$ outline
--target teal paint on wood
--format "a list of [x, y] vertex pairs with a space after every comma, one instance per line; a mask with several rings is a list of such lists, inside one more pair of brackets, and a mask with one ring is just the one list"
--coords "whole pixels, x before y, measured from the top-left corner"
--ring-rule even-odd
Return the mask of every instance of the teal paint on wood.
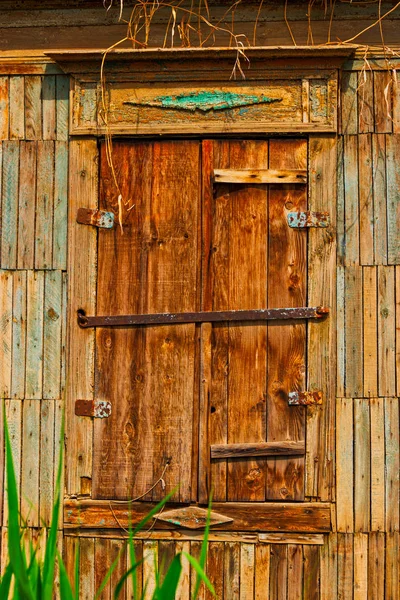
[[17, 265], [18, 269], [32, 269], [34, 266], [34, 257], [35, 209], [36, 185], [36, 171], [37, 145], [35, 141], [20, 142], [20, 167], [18, 227], [18, 248]]
[[24, 400], [23, 405], [22, 450], [21, 477], [21, 515], [26, 521], [28, 526], [33, 527], [39, 527], [39, 468], [38, 461], [40, 446], [40, 402], [33, 400]]
[[42, 396], [43, 353], [43, 315], [44, 293], [44, 271], [27, 271], [27, 331], [26, 374], [25, 397], [29, 399], [40, 399]]
[[69, 132], [69, 114], [68, 110], [69, 102], [68, 103], [69, 95], [69, 77], [64, 75], [60, 76], [56, 76], [56, 139], [62, 141], [67, 141]]
[[9, 97], [9, 109], [10, 113], [9, 134], [10, 139], [24, 139], [25, 133], [25, 121], [24, 117], [25, 113], [24, 108], [24, 77], [20, 76], [10, 76]]
[[67, 304], [68, 276], [66, 272], [62, 272], [62, 321], [61, 344], [61, 397], [63, 397], [66, 381], [66, 350], [67, 328]]
[[384, 134], [374, 134], [372, 137], [372, 157], [373, 163], [372, 167], [373, 173], [373, 199], [374, 221], [374, 265], [382, 264], [387, 266], [388, 260], [387, 201], [386, 184], [386, 143]]
[[38, 141], [37, 168], [36, 218], [35, 245], [35, 269], [50, 269], [52, 265], [53, 233], [53, 210], [54, 188], [54, 142], [50, 141]]
[[68, 142], [60, 141], [55, 142], [55, 176], [54, 199], [53, 236], [53, 252], [52, 265], [54, 269], [66, 270], [67, 252], [67, 219], [68, 181]]
[[56, 399], [60, 398], [61, 369], [61, 345], [62, 301], [62, 275], [61, 271], [47, 271], [45, 275], [44, 316], [43, 368], [43, 398], [48, 399]]
[[[17, 484], [17, 489], [20, 490], [21, 476], [22, 432], [22, 400], [6, 400], [5, 405], [7, 422], [9, 431], [11, 447]], [[7, 493], [4, 487], [3, 514], [3, 526], [6, 526], [8, 521]]]
[[38, 76], [25, 76], [25, 139], [30, 140], [42, 139], [42, 77]]
[[57, 466], [54, 460], [54, 431], [55, 425], [54, 421], [55, 413], [55, 402], [51, 400], [44, 400], [41, 402], [40, 419], [40, 470], [39, 475], [40, 505], [40, 521], [42, 525], [49, 526], [51, 521], [53, 494], [54, 470]]
[[43, 140], [56, 140], [56, 81], [55, 76], [46, 75], [43, 79], [42, 88], [42, 103], [43, 125], [42, 132]]
[[17, 265], [17, 229], [18, 207], [18, 190], [19, 168], [19, 144], [15, 141], [4, 141], [3, 146], [2, 183], [2, 216], [1, 239], [1, 267], [7, 269], [15, 269]]
[[15, 271], [13, 274], [13, 313], [12, 336], [12, 376], [11, 397], [16, 398], [23, 399], [25, 394], [25, 376], [26, 342], [26, 322], [27, 300], [27, 276], [26, 271]]
[[358, 139], [356, 135], [344, 136], [344, 187], [345, 199], [344, 214], [345, 236], [345, 264], [350, 265], [359, 264], [360, 257], [359, 252], [359, 191], [358, 186], [359, 182], [358, 173]]
[[148, 106], [169, 109], [174, 109], [194, 112], [198, 110], [202, 112], [217, 111], [238, 108], [255, 105], [281, 102], [282, 98], [271, 98], [265, 95], [247, 94], [240, 94], [232, 92], [214, 90], [212, 91], [202, 91], [194, 93], [189, 93], [172, 96], [162, 96], [156, 97], [153, 101], [145, 102], [125, 101], [123, 104], [137, 106]]
[[386, 135], [386, 156], [387, 164], [386, 168], [387, 180], [387, 217], [388, 221], [387, 225], [388, 231], [388, 264], [393, 265], [400, 264], [400, 165], [399, 161], [400, 151], [400, 134]]
[[12, 353], [12, 288], [13, 284], [12, 277], [12, 273], [8, 271], [1, 271], [0, 274], [0, 398], [9, 398], [11, 390], [11, 375]]

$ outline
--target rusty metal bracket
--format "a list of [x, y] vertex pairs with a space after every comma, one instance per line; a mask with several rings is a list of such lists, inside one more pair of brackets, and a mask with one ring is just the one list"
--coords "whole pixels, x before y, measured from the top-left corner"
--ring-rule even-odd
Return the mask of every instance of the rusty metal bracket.
[[322, 391], [305, 391], [301, 392], [295, 391], [289, 393], [288, 398], [288, 405], [322, 405]]
[[98, 418], [108, 418], [111, 414], [112, 405], [109, 401], [99, 400], [86, 400], [80, 399], [75, 401], [75, 415], [80, 416], [84, 416]]
[[84, 310], [80, 309], [77, 312], [79, 326], [83, 328], [94, 327], [106, 327], [144, 325], [156, 325], [173, 324], [219, 322], [258, 321], [277, 320], [320, 319], [329, 315], [329, 308], [323, 307], [300, 307], [296, 308], [286, 308], [264, 309], [229, 311], [218, 311], [175, 313], [144, 314], [136, 315], [87, 316]]
[[114, 225], [114, 213], [95, 209], [79, 208], [77, 212], [77, 215], [76, 219], [77, 223], [82, 224], [94, 226], [100, 228], [108, 229], [112, 229]]
[[[152, 518], [163, 521], [189, 529], [205, 529], [207, 522], [208, 510], [195, 506], [187, 506], [189, 507], [179, 508], [165, 512], [159, 513]], [[230, 523], [234, 521], [233, 519], [212, 511], [210, 512], [209, 521], [210, 526], [220, 525], [226, 523]]]
[[298, 212], [289, 212], [287, 216], [288, 224], [291, 228], [303, 228], [314, 227], [325, 228], [329, 226], [330, 222], [330, 217], [328, 212], [322, 212], [300, 211]]

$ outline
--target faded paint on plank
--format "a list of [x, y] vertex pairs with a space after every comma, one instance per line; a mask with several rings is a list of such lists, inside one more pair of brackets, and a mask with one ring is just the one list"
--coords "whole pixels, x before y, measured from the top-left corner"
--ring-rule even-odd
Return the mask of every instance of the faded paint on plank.
[[9, 80], [9, 109], [10, 113], [9, 122], [9, 135], [10, 139], [24, 139], [25, 133], [25, 122], [24, 117], [25, 113], [24, 106], [24, 77], [20, 76], [12, 76]]
[[12, 336], [13, 284], [13, 276], [11, 272], [5, 271], [0, 271], [0, 362], [0, 390], [1, 398], [9, 398], [11, 394], [12, 372]]
[[39, 465], [38, 458], [40, 455], [40, 403], [33, 400], [25, 400], [23, 403], [23, 427], [21, 480], [21, 514], [29, 527], [39, 527], [39, 520]]
[[254, 598], [254, 579], [255, 557], [255, 546], [251, 544], [242, 543], [240, 549], [240, 600], [248, 600]]
[[18, 142], [14, 141], [3, 141], [2, 180], [2, 204], [1, 249], [1, 267], [7, 269], [15, 269], [17, 265], [17, 233], [18, 211], [19, 156], [19, 147]]
[[25, 378], [26, 356], [27, 310], [27, 273], [24, 271], [17, 271], [13, 273], [12, 333], [12, 372], [11, 395], [14, 398], [24, 399], [25, 395]]
[[357, 72], [342, 72], [341, 91], [341, 133], [346, 134], [357, 134], [358, 130], [357, 99], [358, 76]]
[[[11, 449], [13, 458], [16, 479], [18, 494], [20, 498], [21, 474], [22, 437], [22, 400], [5, 400], [5, 410], [10, 440]], [[8, 513], [7, 494], [4, 488], [3, 511], [3, 525], [8, 524]], [[4, 480], [6, 481], [6, 468], [5, 466]]]
[[24, 104], [25, 112], [25, 140], [37, 140], [42, 138], [42, 77], [38, 76], [25, 76], [25, 100]]
[[37, 149], [37, 178], [36, 201], [36, 217], [35, 240], [35, 269], [48, 269], [52, 267], [52, 249], [53, 227], [54, 184], [54, 142], [50, 141], [39, 141]]
[[68, 141], [69, 131], [69, 92], [70, 80], [68, 76], [61, 75], [56, 77], [56, 139], [60, 141]]
[[378, 320], [377, 307], [377, 267], [363, 267], [363, 363], [364, 385], [364, 397], [372, 397], [378, 395]]
[[371, 441], [370, 439], [371, 450], [371, 531], [384, 531], [385, 527], [385, 444], [384, 413], [384, 400], [381, 398], [374, 398], [370, 400]]
[[351, 398], [362, 396], [363, 388], [363, 327], [362, 300], [362, 267], [353, 266], [345, 268], [345, 325], [344, 329], [345, 333], [345, 383], [346, 397]]
[[80, 552], [79, 561], [79, 598], [83, 600], [92, 600], [95, 596], [97, 590], [95, 587], [95, 572], [99, 565], [96, 563], [95, 556], [95, 548], [96, 540], [93, 538], [79, 539]]
[[337, 399], [336, 410], [336, 461], [337, 491], [336, 495], [337, 501], [337, 530], [340, 532], [352, 532], [354, 527], [353, 518], [353, 411], [352, 400], [343, 398]]
[[396, 329], [395, 316], [395, 271], [394, 267], [379, 266], [378, 269], [378, 373], [378, 392], [380, 397], [387, 396], [394, 396], [396, 393], [396, 376], [395, 353], [396, 338], [395, 333]]
[[44, 292], [44, 272], [36, 271], [27, 271], [27, 327], [26, 360], [26, 370], [25, 397], [29, 399], [40, 399], [42, 395], [43, 355], [43, 314]]
[[240, 544], [235, 542], [229, 543], [225, 543], [224, 570], [224, 598], [229, 598], [232, 600], [240, 600]]
[[60, 269], [65, 270], [67, 265], [67, 232], [68, 188], [68, 153], [68, 142], [58, 141], [55, 144], [55, 159], [54, 194], [53, 225], [53, 242], [52, 265], [53, 269]]
[[354, 402], [354, 516], [355, 520], [354, 527], [356, 532], [365, 532], [370, 530], [370, 497], [371, 487], [370, 438], [370, 422], [369, 399], [355, 399]]
[[353, 534], [338, 533], [337, 537], [338, 543], [337, 547], [338, 559], [338, 590], [337, 598], [345, 600], [349, 599], [353, 597], [354, 582], [353, 555]]
[[[54, 483], [54, 471], [58, 466], [54, 460], [55, 456], [54, 449], [55, 440], [54, 436], [55, 432], [55, 403], [50, 400], [42, 400], [40, 410], [40, 462], [39, 479], [40, 501], [40, 523], [45, 526], [50, 526], [52, 514], [54, 491], [53, 487]], [[56, 443], [59, 443], [58, 438]]]
[[375, 133], [392, 133], [392, 89], [393, 83], [391, 70], [373, 71], [374, 89], [374, 107], [375, 129]]
[[56, 140], [56, 80], [55, 76], [46, 75], [48, 76], [43, 77], [42, 84], [42, 100], [43, 122], [43, 140]]
[[18, 269], [34, 269], [35, 226], [35, 213], [36, 177], [37, 145], [35, 141], [20, 142], [19, 191], [18, 224], [18, 252], [17, 263]]
[[0, 141], [9, 139], [9, 77], [0, 77]]
[[388, 257], [388, 265], [400, 264], [400, 166], [398, 158], [400, 154], [400, 134], [394, 134], [386, 137], [386, 165], [387, 187], [387, 197]]
[[337, 346], [336, 350], [337, 362], [337, 373], [336, 396], [341, 397], [345, 395], [346, 356], [345, 322], [345, 268], [341, 266], [337, 266], [337, 317], [336, 321], [337, 339]]
[[373, 133], [374, 129], [374, 115], [373, 111], [374, 109], [373, 86], [373, 73], [367, 69], [365, 67], [358, 75], [358, 133], [362, 134], [367, 133]]
[[359, 252], [360, 235], [359, 228], [359, 186], [358, 163], [358, 138], [354, 135], [351, 136], [347, 135], [344, 138], [344, 192], [345, 196], [344, 207], [344, 225], [345, 247], [344, 257], [345, 257], [344, 265], [352, 265], [359, 264], [360, 257]]
[[60, 398], [61, 373], [61, 339], [62, 317], [62, 271], [50, 271], [45, 273], [44, 310], [44, 328], [43, 359], [44, 363], [43, 370], [43, 398], [48, 399], [56, 399]]
[[399, 518], [399, 471], [400, 467], [399, 450], [399, 403], [398, 398], [385, 398], [384, 403], [385, 441], [385, 531], [390, 532], [398, 532], [400, 527]]
[[388, 217], [387, 210], [387, 193], [386, 170], [386, 143], [384, 134], [377, 134], [372, 136], [373, 172], [373, 193], [374, 215], [374, 264], [387, 264], [388, 260], [388, 232], [387, 221]]
[[360, 239], [360, 265], [374, 265], [374, 213], [372, 167], [372, 138], [370, 134], [358, 135], [358, 158], [359, 180], [359, 217]]

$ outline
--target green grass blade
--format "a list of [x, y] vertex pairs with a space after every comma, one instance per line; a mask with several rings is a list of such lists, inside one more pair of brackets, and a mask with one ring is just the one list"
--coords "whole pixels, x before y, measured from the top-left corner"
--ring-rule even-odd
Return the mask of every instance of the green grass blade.
[[33, 595], [28, 576], [26, 558], [21, 546], [19, 519], [19, 513], [18, 492], [8, 428], [5, 412], [5, 408], [3, 406], [5, 439], [6, 445], [6, 460], [7, 474], [6, 478], [7, 486], [8, 518], [8, 547], [9, 559], [15, 578], [16, 589], [25, 600], [35, 600]]
[[[208, 508], [207, 512], [206, 525], [202, 542], [201, 550], [199, 560], [199, 565], [204, 574], [206, 562], [208, 546], [208, 542], [210, 526], [211, 511], [212, 499], [212, 492], [211, 492], [209, 500]], [[195, 587], [193, 594], [193, 600], [197, 598], [200, 588], [202, 582], [202, 578], [199, 572], [197, 572]]]
[[181, 559], [181, 555], [179, 552], [174, 558], [169, 567], [162, 584], [158, 591], [156, 590], [155, 598], [158, 600], [174, 600], [179, 582], [182, 570]]
[[[189, 554], [183, 551], [182, 555], [186, 557], [189, 562], [196, 572], [200, 579], [200, 583], [203, 582], [207, 587], [211, 593], [215, 596], [215, 591], [210, 581], [202, 568], [197, 560]], [[193, 596], [193, 600], [197, 597], [198, 596]]]
[[[130, 565], [135, 565], [136, 561], [136, 555], [134, 543], [133, 538], [133, 532], [132, 527], [131, 516], [129, 513], [129, 535], [128, 542], [130, 561]], [[136, 568], [132, 570], [132, 567], [131, 570], [133, 594], [133, 599], [136, 600], [138, 592], [137, 587], [138, 587], [137, 583], [137, 579]]]
[[60, 600], [79, 600], [79, 597], [73, 593], [70, 582], [68, 578], [64, 564], [62, 558], [58, 553], [58, 560], [60, 579]]
[[6, 568], [2, 580], [1, 578], [0, 589], [0, 598], [5, 600], [8, 599], [9, 595], [12, 577], [13, 576], [12, 567], [10, 563], [9, 563]]
[[[126, 571], [117, 584], [115, 588], [114, 595], [114, 600], [117, 600], [122, 590], [122, 588], [125, 582], [139, 566], [143, 563], [143, 559], [133, 564], [133, 566], [129, 568], [130, 569]], [[135, 592], [136, 594], [136, 589]]]

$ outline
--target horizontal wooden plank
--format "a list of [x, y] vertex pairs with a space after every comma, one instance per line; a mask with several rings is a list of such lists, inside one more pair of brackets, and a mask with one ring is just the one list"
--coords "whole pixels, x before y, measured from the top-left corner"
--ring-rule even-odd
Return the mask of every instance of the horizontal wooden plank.
[[260, 533], [258, 536], [259, 543], [260, 542], [275, 544], [290, 544], [313, 545], [324, 545], [324, 535], [320, 534], [297, 534], [275, 533]]
[[254, 456], [274, 456], [278, 455], [282, 456], [295, 455], [305, 455], [305, 445], [304, 441], [280, 441], [278, 442], [242, 443], [230, 444], [217, 444], [211, 445], [211, 458], [228, 458]]
[[307, 170], [285, 170], [263, 169], [214, 169], [214, 181], [217, 183], [242, 183], [265, 184], [279, 183], [283, 184], [288, 183], [298, 183], [302, 184], [307, 182]]
[[[225, 516], [233, 519], [232, 523], [227, 523], [213, 527], [213, 530], [275, 532], [280, 531], [310, 533], [321, 533], [331, 531], [331, 508], [329, 503], [237, 503], [214, 503], [211, 509]], [[129, 519], [134, 527], [156, 504], [135, 502], [130, 503], [113, 503], [110, 508], [110, 501], [105, 500], [75, 499], [68, 499], [64, 505], [64, 530], [105, 529], [129, 528]], [[175, 529], [174, 524], [156, 521], [157, 529]], [[167, 508], [176, 508], [183, 505], [172, 504]]]

